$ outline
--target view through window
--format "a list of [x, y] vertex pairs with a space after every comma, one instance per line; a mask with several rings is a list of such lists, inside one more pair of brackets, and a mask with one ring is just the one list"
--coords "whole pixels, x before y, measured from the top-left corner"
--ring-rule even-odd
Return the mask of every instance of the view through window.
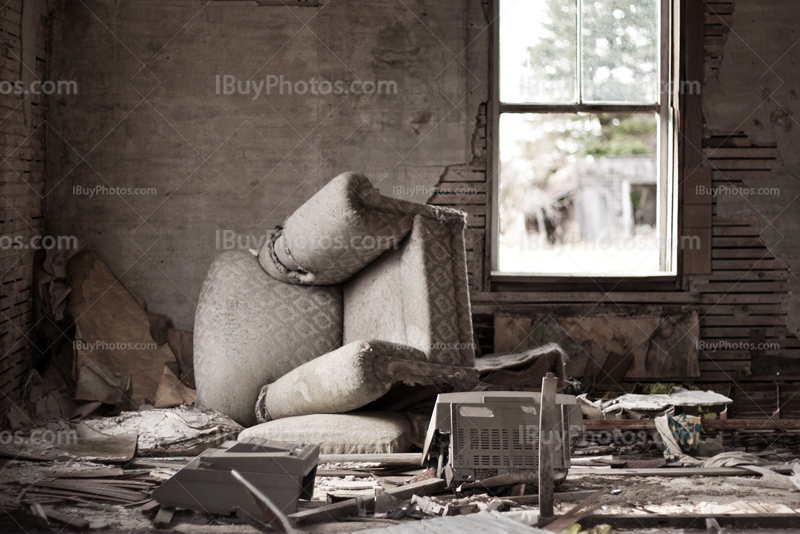
[[659, 0], [500, 0], [499, 65], [499, 171], [496, 269], [504, 273], [587, 275], [638, 275], [663, 274], [670, 271], [670, 231], [674, 206], [669, 178], [669, 137], [671, 110], [668, 79], [668, 18]]

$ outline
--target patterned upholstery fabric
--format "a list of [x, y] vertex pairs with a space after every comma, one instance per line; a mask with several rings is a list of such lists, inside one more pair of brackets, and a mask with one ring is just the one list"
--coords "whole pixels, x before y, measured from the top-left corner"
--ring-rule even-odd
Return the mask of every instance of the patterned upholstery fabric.
[[[257, 409], [264, 419], [281, 417], [357, 409], [381, 397], [396, 383], [434, 385], [442, 389], [471, 387], [476, 381], [464, 235], [465, 216], [462, 212], [385, 198], [361, 174], [347, 173], [335, 178], [287, 219], [286, 224], [262, 249], [257, 260], [246, 253], [224, 253], [213, 263], [201, 293], [195, 324], [195, 353], [198, 403], [223, 412], [245, 426], [255, 423]], [[363, 246], [366, 237], [372, 237], [375, 246]], [[346, 285], [328, 285], [346, 281]]]
[[389, 342], [371, 340], [351, 343], [322, 356], [295, 369], [262, 389], [256, 404], [256, 417], [259, 422], [286, 417], [316, 413], [341, 413], [355, 410], [379, 398], [388, 392], [392, 384], [391, 377], [377, 367], [383, 359], [400, 355], [407, 360], [425, 361], [425, 356], [419, 351], [410, 347], [398, 347]]
[[254, 426], [243, 431], [238, 438], [243, 441], [254, 437], [279, 441], [294, 442], [319, 443], [321, 454], [373, 454], [406, 452], [411, 445], [414, 434], [412, 424], [404, 413], [382, 412], [307, 415], [272, 421]]
[[[397, 246], [410, 229], [414, 215], [424, 209], [423, 205], [382, 196], [363, 175], [356, 173], [345, 173], [336, 177], [293, 213], [262, 248], [258, 258], [266, 271], [277, 279], [306, 285], [342, 283], [386, 251]], [[276, 250], [276, 244], [284, 246], [282, 250]]]
[[260, 389], [264, 384], [272, 382], [298, 366], [339, 347], [342, 339], [342, 305], [341, 286], [308, 287], [279, 282], [264, 272], [257, 259], [247, 252], [225, 252], [218, 256], [213, 263], [202, 288], [196, 313], [194, 347], [198, 403], [226, 414], [241, 424], [250, 425], [257, 421], [253, 410]]
[[428, 206], [414, 218], [412, 231], [398, 249], [389, 251], [344, 284], [344, 345], [359, 339], [379, 339], [412, 346], [422, 351], [431, 363], [470, 367], [474, 365], [474, 351], [463, 232], [465, 225], [464, 214], [458, 211]]
[[380, 399], [394, 386], [401, 383], [411, 386], [432, 386], [440, 391], [469, 390], [478, 384], [478, 371], [473, 367], [461, 367], [429, 363], [424, 353], [412, 347], [380, 340], [361, 340], [346, 345], [301, 366], [262, 388], [256, 403], [256, 418], [260, 423], [281, 418], [320, 413], [343, 413], [360, 408]]

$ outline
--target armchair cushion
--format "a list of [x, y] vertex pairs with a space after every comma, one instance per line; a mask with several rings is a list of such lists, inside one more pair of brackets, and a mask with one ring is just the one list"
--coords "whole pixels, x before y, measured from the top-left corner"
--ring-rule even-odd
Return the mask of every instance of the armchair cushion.
[[402, 413], [382, 412], [359, 412], [344, 414], [319, 414], [294, 417], [272, 421], [254, 426], [243, 431], [238, 438], [241, 442], [254, 437], [279, 441], [296, 442], [319, 443], [321, 454], [367, 454], [398, 453], [408, 451], [414, 436], [413, 428], [408, 416]]
[[351, 343], [301, 366], [262, 388], [256, 404], [256, 416], [259, 422], [301, 415], [342, 413], [360, 408], [380, 398], [390, 390], [393, 384], [402, 383], [409, 385], [432, 385], [450, 390], [454, 388], [471, 388], [478, 383], [477, 370], [473, 368], [448, 366], [429, 363], [424, 353], [415, 348], [377, 340], [362, 340]]
[[277, 379], [296, 367], [341, 346], [342, 312], [341, 286], [308, 287], [279, 282], [265, 273], [254, 256], [246, 252], [226, 252], [219, 255], [212, 264], [201, 291], [195, 319], [194, 355], [198, 403], [226, 414], [244, 426], [256, 423], [253, 409], [261, 386]]
[[261, 249], [259, 256], [260, 263], [269, 274], [279, 280], [307, 285], [333, 284], [342, 283], [387, 250], [395, 247], [411, 228], [413, 216], [423, 209], [424, 205], [395, 199], [381, 195], [363, 174], [349, 172], [337, 176], [295, 211]]

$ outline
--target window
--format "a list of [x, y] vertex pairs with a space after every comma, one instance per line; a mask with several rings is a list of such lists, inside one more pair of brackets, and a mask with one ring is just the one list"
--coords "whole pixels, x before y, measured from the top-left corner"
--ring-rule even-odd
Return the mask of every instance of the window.
[[661, 276], [674, 274], [676, 213], [674, 166], [674, 102], [670, 87], [672, 59], [670, 0], [497, 0], [499, 30], [495, 32], [494, 134], [496, 175], [492, 260], [494, 273], [552, 276]]

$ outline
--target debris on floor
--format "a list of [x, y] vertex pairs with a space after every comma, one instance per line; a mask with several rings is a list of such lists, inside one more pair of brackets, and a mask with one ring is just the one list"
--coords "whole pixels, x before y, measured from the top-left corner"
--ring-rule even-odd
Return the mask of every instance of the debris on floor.
[[695, 391], [675, 386], [668, 394], [625, 394], [608, 400], [590, 401], [585, 394], [580, 396], [581, 405], [588, 418], [606, 418], [610, 415], [619, 414], [623, 412], [634, 414], [635, 418], [641, 418], [643, 414], [662, 413], [675, 407], [717, 407], [721, 409], [733, 402], [730, 398], [711, 391]]
[[[762, 428], [753, 423], [709, 433], [704, 422], [722, 423], [732, 399], [718, 392], [654, 384], [618, 396], [604, 391], [604, 398], [555, 394], [582, 387], [566, 374], [567, 352], [557, 345], [480, 358], [471, 371], [484, 382], [474, 391], [447, 393], [406, 389], [403, 383], [361, 413], [305, 415], [272, 420], [246, 429], [224, 414], [196, 405], [192, 333], [175, 330], [167, 316], [152, 312], [86, 247], [73, 254], [48, 254], [38, 295], [51, 324], [75, 318], [74, 345], [59, 343], [60, 335], [42, 326], [42, 334], [53, 347], [48, 361], [25, 377], [21, 402], [5, 413], [2, 421], [14, 432], [12, 440], [0, 440], [0, 531], [114, 530], [141, 532], [157, 529], [184, 532], [304, 532], [385, 531], [403, 533], [441, 531], [609, 533], [634, 519], [683, 521], [688, 514], [703, 518], [704, 524], [766, 514], [783, 525], [800, 522], [800, 462], [800, 429]], [[610, 384], [634, 363], [629, 353], [611, 352], [593, 384]], [[555, 438], [542, 449], [542, 437]]]
[[215, 411], [200, 407], [177, 406], [173, 408], [163, 409], [148, 409], [139, 411], [123, 412], [119, 416], [89, 419], [83, 421], [77, 427], [78, 434], [85, 436], [116, 436], [134, 431], [138, 432], [138, 455], [143, 456], [193, 456], [199, 454], [204, 450], [236, 437], [243, 428], [228, 417]]
[[292, 513], [296, 511], [299, 499], [311, 500], [319, 455], [319, 446], [315, 445], [252, 439], [248, 441], [229, 441], [214, 449], [207, 449], [165, 482], [153, 493], [153, 497], [163, 505], [197, 510], [209, 513], [230, 514], [240, 508], [252, 516], [260, 513], [259, 507], [247, 496], [247, 490], [232, 477], [232, 470], [236, 471], [264, 494], [285, 513]]

